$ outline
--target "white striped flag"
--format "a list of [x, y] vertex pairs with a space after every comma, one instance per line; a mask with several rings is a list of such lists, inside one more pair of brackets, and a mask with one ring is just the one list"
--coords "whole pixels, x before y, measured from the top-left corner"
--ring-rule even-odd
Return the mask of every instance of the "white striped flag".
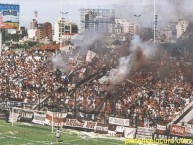
[[94, 53], [94, 52], [89, 50], [87, 53], [86, 58], [86, 62], [90, 62], [96, 55], [96, 53]]

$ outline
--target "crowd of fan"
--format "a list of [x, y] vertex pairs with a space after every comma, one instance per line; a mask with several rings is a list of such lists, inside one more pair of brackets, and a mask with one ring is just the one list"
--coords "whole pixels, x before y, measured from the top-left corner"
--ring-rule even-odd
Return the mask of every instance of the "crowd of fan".
[[[26, 103], [38, 104], [43, 99], [47, 97], [49, 98], [49, 103], [51, 104], [59, 102], [59, 105], [67, 108], [73, 110], [75, 105], [78, 113], [80, 111], [80, 117], [86, 117], [86, 112], [91, 112], [98, 113], [97, 119], [102, 120], [106, 117], [111, 115], [112, 116], [131, 119], [132, 126], [137, 123], [141, 126], [150, 126], [155, 125], [156, 121], [160, 120], [167, 121], [171, 121], [174, 117], [180, 113], [183, 108], [193, 101], [192, 80], [192, 64], [190, 61], [193, 56], [193, 53], [184, 53], [177, 56], [173, 56], [167, 51], [162, 50], [159, 54], [146, 64], [142, 65], [125, 80], [121, 83], [113, 86], [110, 90], [106, 89], [108, 84], [100, 84], [100, 75], [92, 75], [98, 73], [102, 70], [107, 73], [109, 70], [118, 66], [118, 59], [119, 55], [117, 50], [107, 49], [102, 53], [96, 55], [90, 63], [85, 60], [85, 55], [81, 55], [77, 50], [71, 50], [67, 53], [61, 52], [37, 51], [17, 52], [9, 50], [2, 52], [0, 60], [0, 83], [2, 84], [0, 87], [0, 92], [1, 100], [8, 98], [14, 100], [20, 100]], [[81, 81], [81, 85], [77, 86]]]

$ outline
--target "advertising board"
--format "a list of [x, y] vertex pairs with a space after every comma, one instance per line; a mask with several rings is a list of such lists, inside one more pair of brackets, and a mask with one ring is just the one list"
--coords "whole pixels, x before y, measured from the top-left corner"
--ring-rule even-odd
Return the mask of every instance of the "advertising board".
[[1, 23], [1, 28], [9, 28], [18, 29], [19, 27], [19, 21], [20, 9], [20, 5], [14, 4], [1, 4], [0, 2], [0, 16], [2, 24]]

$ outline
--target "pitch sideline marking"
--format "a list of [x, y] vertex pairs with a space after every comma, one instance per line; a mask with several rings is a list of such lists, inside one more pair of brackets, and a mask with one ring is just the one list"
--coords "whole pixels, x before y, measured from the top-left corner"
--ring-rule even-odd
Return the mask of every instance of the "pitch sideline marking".
[[[3, 135], [0, 136], [9, 138], [22, 140], [32, 142], [36, 142], [44, 144], [51, 143], [50, 141], [38, 141], [26, 139], [19, 137], [17, 137], [5, 135], [1, 136]], [[78, 141], [83, 139], [74, 139], [76, 140], [62, 141], [61, 143], [66, 144], [71, 144], [71, 142], [73, 142]], [[54, 144], [60, 144], [60, 143], [54, 142]], [[1, 137], [0, 139], [1, 141]]]
[[[3, 136], [6, 137], [13, 138], [23, 140], [34, 142], [36, 142], [45, 144], [46, 143], [42, 143], [45, 142], [49, 143], [49, 141], [38, 141], [26, 139], [18, 137], [7, 136]], [[81, 138], [79, 139], [72, 140], [66, 141], [61, 142], [65, 144], [70, 144], [70, 142], [72, 142], [80, 140], [84, 140], [89, 141], [89, 139], [87, 139], [83, 138], [78, 135], [77, 137]], [[112, 144], [116, 144], [117, 145], [116, 143], [112, 142], [105, 141], [101, 140], [97, 140], [99, 142], [104, 142]], [[63, 135], [68, 136], [72, 136], [65, 133], [67, 132], [65, 131], [63, 131], [65, 134]], [[42, 132], [46, 132], [48, 131], [39, 130], [38, 131]], [[5, 126], [7, 125], [3, 125], [1, 124], [0, 126]], [[18, 128], [20, 127], [16, 126], [14, 126]], [[96, 140], [95, 138], [93, 139]]]
[[47, 140], [47, 143], [43, 143], [46, 142], [46, 141], [41, 142], [43, 141], [38, 141], [26, 139], [20, 137], [16, 137], [4, 135], [4, 137], [15, 139], [27, 141], [32, 142], [40, 143], [45, 144], [49, 143]]
[[[49, 144], [52, 142], [48, 141], [38, 141], [26, 139], [18, 137], [7, 136], [3, 136], [5, 137], [15, 139], [22, 140], [26, 141], [39, 143], [43, 144], [48, 145], [49, 142]], [[53, 143], [56, 144], [62, 144], [60, 143], [64, 144], [69, 144], [71, 143], [63, 142], [59, 143], [55, 142]]]

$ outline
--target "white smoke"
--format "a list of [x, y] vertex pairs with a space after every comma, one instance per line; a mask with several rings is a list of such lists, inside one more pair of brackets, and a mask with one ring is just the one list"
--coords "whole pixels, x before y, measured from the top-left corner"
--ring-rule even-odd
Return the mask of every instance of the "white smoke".
[[111, 69], [109, 75], [110, 81], [109, 79], [110, 83], [114, 84], [118, 84], [123, 81], [123, 79], [127, 77], [128, 73], [129, 73], [131, 68], [130, 67], [129, 65], [131, 61], [131, 56], [127, 56], [125, 57], [121, 57], [119, 60], [119, 64], [118, 68], [114, 69]]
[[154, 45], [147, 42], [142, 42], [142, 40], [138, 37], [140, 36], [134, 36], [133, 41], [132, 39], [131, 45], [129, 49], [130, 51], [130, 55], [125, 57], [121, 57], [119, 60], [119, 64], [117, 68], [115, 69], [110, 70], [109, 77], [109, 78], [108, 82], [111, 84], [118, 84], [120, 83], [128, 77], [131, 71], [133, 71], [137, 70], [137, 68], [144, 64], [148, 59], [152, 58], [152, 57], [155, 53], [156, 49], [157, 48], [152, 46]]
[[[123, 0], [123, 1], [116, 5], [114, 5], [115, 10], [116, 8], [116, 13], [117, 17], [126, 19], [133, 22], [140, 21], [140, 24], [145, 27], [149, 27], [153, 28], [154, 24], [154, 1], [152, 0], [137, 0], [133, 1]], [[180, 19], [184, 19], [190, 21], [192, 21], [193, 10], [192, 12], [193, 7], [192, 3], [193, 1], [189, 0], [162, 0], [160, 1], [156, 0], [155, 10], [157, 15], [158, 15], [158, 20], [157, 27], [161, 29], [162, 28], [166, 27], [171, 21], [176, 22]], [[138, 15], [142, 15], [141, 16], [138, 21], [134, 15], [134, 14]]]
[[51, 57], [50, 59], [55, 67], [56, 69], [57, 67], [60, 71], [64, 72], [67, 72], [68, 70], [67, 63], [63, 55], [62, 54], [58, 54], [56, 55]]
[[149, 41], [143, 42], [139, 36], [137, 35], [135, 36], [134, 36], [131, 42], [131, 45], [130, 50], [132, 51], [132, 55], [134, 53], [139, 49], [142, 51], [144, 56], [148, 58], [151, 58], [154, 53], [155, 55], [155, 53], [157, 49], [157, 47], [150, 42]]

